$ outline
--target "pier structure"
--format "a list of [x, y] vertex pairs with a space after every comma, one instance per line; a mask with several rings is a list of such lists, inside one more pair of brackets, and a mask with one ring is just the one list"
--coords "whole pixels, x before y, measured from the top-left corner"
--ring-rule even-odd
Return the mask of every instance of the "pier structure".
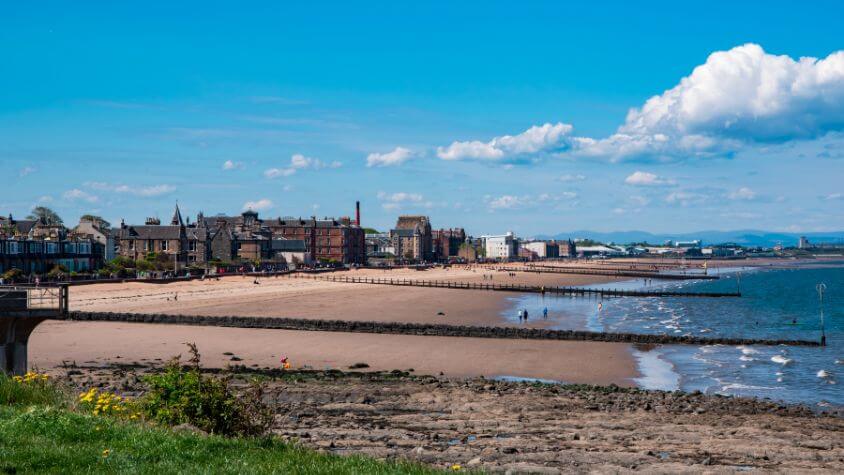
[[66, 314], [68, 306], [68, 286], [19, 286], [9, 285], [0, 287], [0, 371], [10, 375], [22, 375], [26, 373], [28, 362], [28, 341], [33, 330], [43, 321], [52, 318], [61, 318]]

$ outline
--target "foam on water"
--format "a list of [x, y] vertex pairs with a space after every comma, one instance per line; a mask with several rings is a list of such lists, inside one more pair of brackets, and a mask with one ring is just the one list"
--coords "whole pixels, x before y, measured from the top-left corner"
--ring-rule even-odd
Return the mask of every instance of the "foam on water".
[[675, 372], [672, 364], [661, 357], [661, 353], [659, 349], [653, 349], [655, 350], [645, 351], [634, 350], [634, 355], [637, 360], [639, 372], [642, 376], [633, 380], [640, 386], [645, 389], [669, 391], [673, 391], [679, 389], [680, 385], [680, 376]]

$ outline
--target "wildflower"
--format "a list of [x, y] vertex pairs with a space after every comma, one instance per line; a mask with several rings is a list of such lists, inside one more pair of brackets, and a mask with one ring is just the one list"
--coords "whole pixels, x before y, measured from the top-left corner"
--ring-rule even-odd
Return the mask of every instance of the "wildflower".
[[102, 452], [102, 456], [103, 458], [107, 458], [110, 454], [110, 450], [106, 448]]
[[451, 466], [451, 470], [454, 471], [460, 471], [462, 468], [463, 467], [459, 464], [454, 464]]

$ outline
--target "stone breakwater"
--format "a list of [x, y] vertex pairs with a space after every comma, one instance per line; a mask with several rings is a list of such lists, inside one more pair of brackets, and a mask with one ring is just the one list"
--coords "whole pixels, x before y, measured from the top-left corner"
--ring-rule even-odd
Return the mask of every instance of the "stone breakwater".
[[76, 311], [55, 319], [68, 320], [208, 326], [242, 328], [387, 334], [483, 338], [586, 341], [646, 344], [741, 345], [772, 345], [819, 346], [818, 342], [802, 340], [775, 340], [732, 338], [705, 338], [689, 336], [556, 330], [499, 326], [492, 327], [410, 323], [309, 319], [280, 317], [212, 316], [109, 312], [84, 312]]

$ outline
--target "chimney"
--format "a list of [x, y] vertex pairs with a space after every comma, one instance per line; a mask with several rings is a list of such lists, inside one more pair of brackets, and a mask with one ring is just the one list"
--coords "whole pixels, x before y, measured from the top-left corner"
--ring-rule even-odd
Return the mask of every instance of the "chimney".
[[360, 202], [358, 201], [356, 201], [356, 217], [355, 222], [357, 226], [361, 226], [360, 209]]

